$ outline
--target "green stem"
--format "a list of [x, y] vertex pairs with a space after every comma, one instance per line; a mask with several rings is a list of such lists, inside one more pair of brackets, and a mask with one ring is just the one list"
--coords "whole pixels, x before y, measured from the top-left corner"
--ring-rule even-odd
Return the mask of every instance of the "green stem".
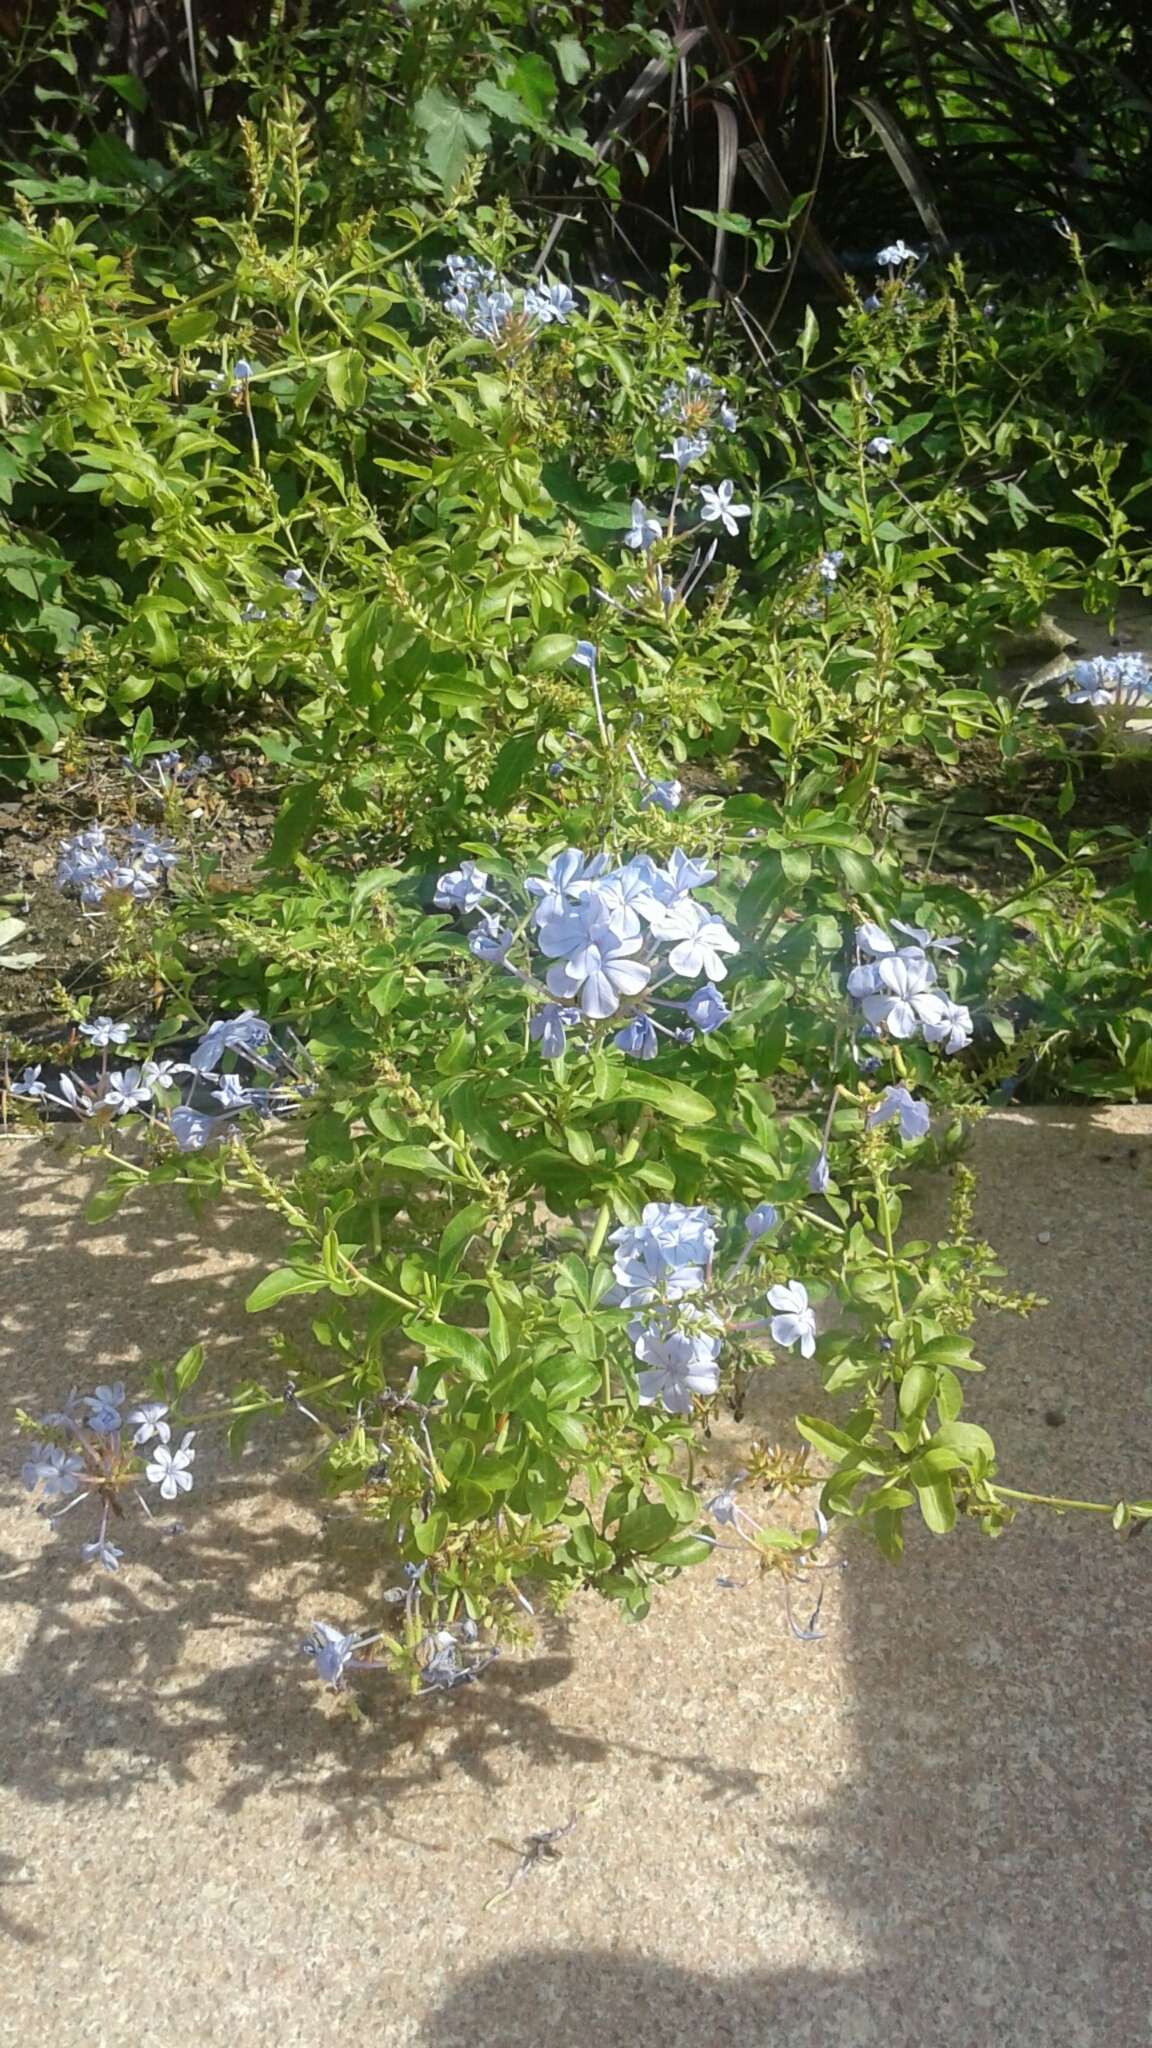
[[597, 1258], [604, 1244], [612, 1214], [611, 1204], [605, 1201], [600, 1208], [589, 1244], [588, 1255], [590, 1262]]
[[[1098, 1502], [1054, 1496], [1019, 1490], [989, 1482], [989, 1490], [999, 1498], [1011, 1499], [1030, 1504], [1045, 1506], [1058, 1510], [1075, 1510], [1113, 1515], [1118, 1502]], [[1130, 1511], [1135, 1520], [1152, 1519], [1152, 1508], [1131, 1507]]]

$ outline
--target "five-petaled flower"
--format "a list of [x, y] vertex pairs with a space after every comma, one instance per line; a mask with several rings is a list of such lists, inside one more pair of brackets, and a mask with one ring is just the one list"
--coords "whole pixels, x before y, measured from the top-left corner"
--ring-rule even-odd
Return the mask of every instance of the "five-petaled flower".
[[39, 1487], [44, 1499], [63, 1499], [77, 1493], [81, 1482], [78, 1475], [83, 1471], [83, 1459], [78, 1455], [49, 1444], [41, 1444], [21, 1467], [22, 1482], [29, 1491], [35, 1491]]
[[926, 1104], [916, 1099], [904, 1084], [886, 1087], [881, 1101], [867, 1116], [868, 1127], [875, 1127], [885, 1124], [894, 1118], [898, 1119], [901, 1136], [907, 1140], [923, 1138], [930, 1130], [930, 1114]]
[[116, 1431], [121, 1427], [126, 1388], [123, 1382], [97, 1385], [91, 1396], [85, 1397], [82, 1404], [85, 1409], [87, 1426], [98, 1433], [105, 1434]]
[[180, 1492], [191, 1492], [194, 1482], [190, 1467], [196, 1454], [192, 1446], [194, 1432], [187, 1432], [176, 1450], [171, 1450], [165, 1443], [158, 1444], [145, 1468], [145, 1475], [149, 1482], [158, 1486], [162, 1499], [175, 1500]]
[[642, 1405], [650, 1405], [659, 1400], [671, 1414], [690, 1414], [695, 1396], [708, 1397], [718, 1391], [720, 1339], [698, 1331], [686, 1330], [663, 1331], [657, 1324], [641, 1329], [634, 1342], [635, 1355], [645, 1368], [637, 1374], [638, 1399]]
[[735, 484], [730, 480], [724, 480], [716, 487], [705, 485], [701, 487], [699, 517], [703, 523], [721, 523], [728, 535], [735, 536], [739, 533], [738, 521], [751, 515], [751, 507], [744, 503], [733, 503]]
[[625, 545], [635, 550], [645, 551], [661, 537], [663, 530], [660, 520], [650, 514], [642, 500], [635, 498], [631, 502], [631, 526], [625, 535]]
[[768, 1290], [768, 1303], [778, 1312], [771, 1318], [770, 1329], [773, 1341], [787, 1348], [798, 1346], [803, 1357], [810, 1358], [814, 1355], [816, 1338], [814, 1313], [810, 1307], [807, 1291], [802, 1283], [794, 1281], [775, 1285]]

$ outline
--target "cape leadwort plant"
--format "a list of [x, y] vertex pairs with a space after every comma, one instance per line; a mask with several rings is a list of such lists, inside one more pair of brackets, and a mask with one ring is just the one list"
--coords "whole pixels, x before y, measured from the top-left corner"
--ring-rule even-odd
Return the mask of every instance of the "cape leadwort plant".
[[57, 886], [64, 892], [77, 894], [85, 909], [101, 909], [110, 896], [142, 902], [151, 900], [161, 889], [167, 876], [180, 857], [173, 842], [159, 836], [141, 823], [127, 826], [118, 845], [109, 837], [108, 829], [100, 825], [91, 826], [60, 845], [56, 877]]
[[1144, 714], [1145, 718], [1152, 718], [1152, 670], [1145, 655], [1134, 652], [1077, 661], [1072, 666], [1071, 679], [1066, 688], [1067, 701], [1072, 704], [1089, 706], [1100, 713], [1103, 722], [1123, 726], [1132, 721], [1134, 714]]
[[[20, 1416], [21, 1425], [39, 1435], [22, 1467], [22, 1483], [38, 1498], [40, 1512], [55, 1523], [79, 1505], [96, 1505], [100, 1511], [97, 1534], [81, 1543], [82, 1560], [110, 1572], [118, 1572], [124, 1552], [108, 1533], [125, 1521], [125, 1497], [132, 1494], [146, 1515], [153, 1515], [140, 1485], [152, 1486], [162, 1502], [175, 1503], [193, 1488], [194, 1430], [185, 1430], [178, 1444], [173, 1442], [173, 1411], [167, 1401], [145, 1397], [129, 1402], [124, 1382], [97, 1385], [91, 1394], [71, 1393], [62, 1408], [37, 1419]], [[200, 1353], [191, 1353], [175, 1371], [182, 1391], [199, 1368]]]
[[127, 1127], [172, 1140], [179, 1152], [200, 1152], [226, 1135], [245, 1111], [260, 1120], [281, 1118], [294, 1112], [313, 1087], [310, 1064], [297, 1041], [293, 1050], [275, 1041], [268, 1025], [249, 1009], [235, 1018], [214, 1020], [185, 1059], [147, 1057], [118, 1069], [110, 1065], [110, 1051], [130, 1044], [136, 1035], [129, 1024], [99, 1016], [78, 1028], [101, 1058], [97, 1073], [86, 1075], [62, 1068], [46, 1075], [43, 1062], [25, 1068], [18, 1079], [7, 1081], [7, 1094], [100, 1126], [133, 1120]]
[[[715, 876], [715, 870], [677, 850], [664, 867], [644, 853], [614, 868], [605, 852], [589, 856], [568, 847], [551, 860], [544, 876], [527, 875], [522, 886], [530, 907], [511, 902], [473, 860], [440, 877], [434, 901], [441, 907], [479, 918], [467, 938], [473, 956], [518, 979], [539, 1004], [527, 1029], [546, 1060], [564, 1057], [570, 1032], [579, 1029], [590, 1043], [598, 1027], [613, 1020], [612, 1043], [621, 1051], [645, 1061], [657, 1056], [662, 1038], [683, 1045], [718, 1028], [731, 1014], [717, 985], [728, 977], [728, 960], [740, 943], [715, 911], [695, 897]], [[661, 993], [694, 981], [701, 984], [689, 994]], [[660, 1010], [675, 1014], [675, 1023], [654, 1014]]]
[[576, 310], [576, 296], [564, 283], [544, 283], [523, 288], [513, 285], [490, 266], [470, 257], [451, 255], [445, 260], [448, 277], [442, 289], [443, 307], [474, 335], [498, 345], [526, 344], [543, 328], [555, 323], [564, 324]]

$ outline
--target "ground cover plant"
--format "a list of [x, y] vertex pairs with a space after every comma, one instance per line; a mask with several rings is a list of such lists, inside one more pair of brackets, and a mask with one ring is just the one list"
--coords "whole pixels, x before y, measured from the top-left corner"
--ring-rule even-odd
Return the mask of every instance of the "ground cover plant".
[[[207, 1398], [198, 1348], [142, 1386], [74, 1390], [28, 1428], [27, 1484], [51, 1516], [87, 1508], [81, 1556], [99, 1571], [131, 1566], [125, 1510], [146, 1485], [170, 1501], [192, 1490], [198, 1432], [294, 1415], [316, 1433], [316, 1478], [374, 1527], [393, 1584], [356, 1635], [319, 1620], [306, 1648], [324, 1682], [383, 1665], [425, 1691], [465, 1685], [544, 1608], [590, 1586], [641, 1616], [661, 1583], [728, 1544], [748, 1547], [791, 1599], [856, 1527], [896, 1560], [910, 1515], [941, 1536], [963, 1519], [997, 1535], [1031, 1495], [979, 1422], [978, 1310], [1030, 1311], [974, 1232], [965, 1136], [988, 1102], [1152, 1090], [1152, 855], [1147, 834], [1152, 635], [1119, 629], [1149, 595], [1147, 411], [1137, 372], [1151, 321], [1140, 289], [1067, 231], [1058, 286], [1022, 284], [890, 234], [840, 301], [800, 305], [784, 339], [739, 295], [700, 297], [688, 243], [656, 290], [609, 282], [568, 232], [549, 238], [469, 149], [362, 213], [331, 202], [331, 172], [303, 107], [282, 91], [245, 130], [234, 209], [189, 223], [173, 266], [19, 188], [0, 237], [5, 771], [11, 785], [72, 794], [44, 881], [100, 962], [60, 988], [52, 961], [6, 1036], [5, 1118], [78, 1122], [108, 1167], [96, 1217], [148, 1184], [258, 1197], [283, 1226], [283, 1259], [252, 1291], [254, 1316], [305, 1297], [308, 1337], [280, 1338], [267, 1371]], [[812, 1393], [789, 1444], [749, 1439], [739, 1479], [715, 1492], [700, 1479], [701, 1441], [785, 1355], [809, 1365]], [[274, 799], [274, 825], [245, 873], [221, 861], [229, 807], [253, 783]], [[929, 1242], [901, 1229], [909, 1177], [933, 1166], [952, 1176], [949, 1229]], [[37, 917], [19, 887], [0, 940], [25, 975]], [[1134, 1526], [1152, 1501], [1061, 1501]], [[788, 220], [759, 222], [766, 263]]]

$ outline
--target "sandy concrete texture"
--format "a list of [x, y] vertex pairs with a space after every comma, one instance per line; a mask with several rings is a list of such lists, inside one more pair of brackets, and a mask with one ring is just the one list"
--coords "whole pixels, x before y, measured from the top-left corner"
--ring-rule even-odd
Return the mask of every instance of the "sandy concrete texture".
[[[920, 1535], [897, 1570], [853, 1542], [824, 1606], [825, 1639], [801, 1645], [786, 1633], [778, 1591], [728, 1555], [672, 1590], [640, 1628], [588, 1599], [463, 1695], [412, 1704], [366, 1679], [362, 1724], [342, 1717], [292, 1650], [311, 1617], [359, 1621], [382, 1586], [370, 1540], [324, 1522], [303, 1469], [303, 1448], [266, 1429], [234, 1466], [206, 1439], [182, 1535], [166, 1521], [131, 1526], [123, 1576], [91, 1583], [67, 1542], [33, 1515], [16, 1479], [21, 1447], [4, 1419], [13, 1405], [51, 1406], [73, 1382], [125, 1376], [205, 1335], [219, 1379], [263, 1370], [263, 1329], [242, 1311], [245, 1292], [276, 1250], [275, 1226], [247, 1212], [214, 1212], [199, 1224], [164, 1190], [95, 1228], [79, 1215], [90, 1169], [21, 1138], [0, 1146], [4, 1291], [0, 1322], [0, 2039], [133, 2048], [154, 2042], [314, 2048], [340, 2037], [395, 2048], [911, 2048], [1139, 2048], [1152, 2040], [1149, 1673], [1152, 1537], [1116, 1540], [1101, 1519], [1027, 1517], [997, 1543], [966, 1529], [942, 1543]], [[997, 1434], [1006, 1481], [1057, 1493], [1152, 1496], [1149, 1247], [1152, 1242], [1152, 1111], [1122, 1108], [997, 1114], [977, 1131], [978, 1224], [1002, 1251], [1009, 1284], [1049, 1299], [1028, 1324], [998, 1316], [979, 1333], [989, 1373], [970, 1406]], [[569, 1832], [501, 1898], [526, 1836], [575, 1821]], [[766, 1423], [799, 1391], [784, 1381], [761, 1395]]]

